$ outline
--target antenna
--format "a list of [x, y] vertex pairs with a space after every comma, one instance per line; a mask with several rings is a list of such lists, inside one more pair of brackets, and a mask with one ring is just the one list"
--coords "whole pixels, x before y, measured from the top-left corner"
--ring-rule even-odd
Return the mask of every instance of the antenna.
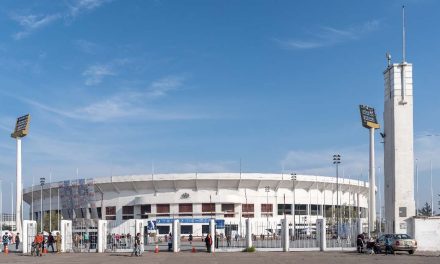
[[405, 21], [405, 7], [403, 4], [402, 9], [402, 55], [403, 63], [406, 62], [406, 38]]

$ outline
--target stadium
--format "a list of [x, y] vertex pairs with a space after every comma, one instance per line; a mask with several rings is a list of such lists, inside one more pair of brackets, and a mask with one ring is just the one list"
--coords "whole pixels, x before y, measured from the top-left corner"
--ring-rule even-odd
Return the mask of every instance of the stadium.
[[181, 234], [191, 234], [198, 236], [207, 233], [209, 219], [215, 218], [219, 231], [225, 233], [239, 229], [247, 218], [255, 222], [278, 222], [285, 217], [291, 226], [297, 230], [314, 227], [317, 218], [326, 218], [328, 224], [335, 221], [348, 222], [352, 219], [360, 218], [363, 223], [367, 222], [368, 194], [369, 187], [367, 182], [352, 179], [309, 175], [249, 173], [185, 173], [183, 174], [167, 174], [116, 176], [92, 179], [82, 179], [48, 183], [24, 189], [23, 199], [30, 207], [30, 219], [37, 220], [41, 219], [41, 207], [44, 214], [61, 212], [61, 219], [93, 219], [112, 220], [119, 223], [132, 219], [144, 219], [145, 226], [161, 235], [169, 233], [173, 219], [180, 219]]

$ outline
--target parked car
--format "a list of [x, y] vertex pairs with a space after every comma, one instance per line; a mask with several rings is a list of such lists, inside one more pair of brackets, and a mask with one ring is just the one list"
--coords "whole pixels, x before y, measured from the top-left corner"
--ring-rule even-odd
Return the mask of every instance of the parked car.
[[377, 241], [379, 245], [380, 250], [383, 252], [385, 251], [385, 242], [387, 237], [391, 237], [392, 243], [392, 254], [395, 251], [406, 251], [410, 254], [414, 254], [414, 253], [417, 249], [417, 241], [408, 235], [406, 234], [384, 234], [378, 238]]

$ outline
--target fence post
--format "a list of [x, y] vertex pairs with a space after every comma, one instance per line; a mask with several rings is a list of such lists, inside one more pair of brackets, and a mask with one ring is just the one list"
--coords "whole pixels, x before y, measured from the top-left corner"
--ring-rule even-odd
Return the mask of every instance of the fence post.
[[216, 224], [215, 219], [210, 219], [209, 230], [210, 235], [211, 233], [212, 243], [211, 248], [211, 252], [214, 253], [216, 248], [215, 249], [216, 232], [215, 226]]
[[70, 220], [61, 220], [61, 252], [71, 252], [72, 250], [72, 221]]
[[357, 234], [359, 234], [363, 233], [363, 223], [361, 218], [358, 218], [357, 225]]
[[140, 220], [135, 220], [135, 234], [136, 236], [139, 232], [140, 234], [140, 238], [141, 242], [140, 247], [141, 252], [145, 251], [144, 250], [144, 221], [139, 219]]
[[252, 239], [251, 226], [250, 219], [246, 219], [245, 224], [246, 222], [246, 247], [248, 248], [252, 247]]
[[105, 252], [106, 247], [107, 243], [107, 221], [105, 220], [98, 220], [98, 253], [102, 253]]
[[172, 240], [173, 252], [179, 252], [180, 250], [180, 227], [178, 218], [173, 220], [172, 229]]
[[33, 239], [37, 232], [37, 225], [36, 221], [27, 220], [23, 220], [23, 228], [21, 236], [22, 238], [22, 250], [23, 254], [31, 253], [30, 252], [30, 248], [33, 241]]
[[316, 225], [317, 239], [319, 239], [320, 247], [320, 251], [326, 251], [326, 223], [325, 219], [317, 219], [316, 221]]
[[289, 250], [289, 227], [287, 221], [287, 219], [282, 219], [281, 222], [281, 228], [282, 226], [281, 235], [281, 239], [283, 250], [283, 252], [288, 252]]

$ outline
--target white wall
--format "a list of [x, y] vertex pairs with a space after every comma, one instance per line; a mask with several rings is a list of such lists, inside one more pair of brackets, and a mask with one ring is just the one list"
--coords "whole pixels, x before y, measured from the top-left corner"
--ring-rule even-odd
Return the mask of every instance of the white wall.
[[410, 219], [409, 224], [410, 230], [409, 234], [414, 237], [417, 241], [418, 245], [418, 251], [440, 251], [440, 217], [431, 217], [427, 218], [414, 218]]

